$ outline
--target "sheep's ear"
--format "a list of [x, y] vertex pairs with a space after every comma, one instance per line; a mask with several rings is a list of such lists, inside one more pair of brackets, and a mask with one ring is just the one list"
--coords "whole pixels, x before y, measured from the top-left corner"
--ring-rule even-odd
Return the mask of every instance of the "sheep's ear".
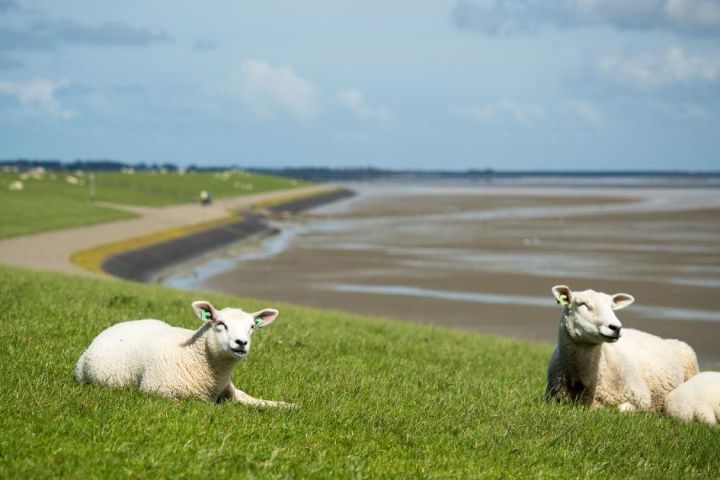
[[635, 301], [634, 297], [628, 294], [623, 293], [619, 293], [612, 296], [612, 310], [619, 310], [627, 307]]
[[572, 292], [568, 286], [562, 285], [557, 285], [552, 288], [552, 292], [558, 304], [565, 305], [571, 303], [572, 299]]
[[262, 327], [266, 326], [270, 323], [276, 319], [279, 313], [276, 309], [267, 308], [262, 310], [255, 312], [251, 314], [255, 321], [256, 327]]
[[216, 309], [209, 302], [200, 300], [192, 303], [192, 307], [198, 317], [203, 321], [213, 322], [217, 319], [218, 313]]

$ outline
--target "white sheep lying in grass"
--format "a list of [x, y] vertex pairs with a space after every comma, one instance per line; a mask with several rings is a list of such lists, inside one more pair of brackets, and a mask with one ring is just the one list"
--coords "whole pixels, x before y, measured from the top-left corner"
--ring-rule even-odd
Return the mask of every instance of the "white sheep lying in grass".
[[580, 403], [593, 408], [608, 405], [618, 406], [621, 411], [660, 411], [668, 393], [699, 371], [695, 352], [686, 343], [676, 340], [667, 340], [638, 330], [624, 329], [614, 312], [633, 304], [634, 298], [630, 295], [621, 293], [612, 296], [592, 290], [573, 292], [566, 286], [554, 286], [552, 290], [556, 300], [564, 306], [560, 322], [558, 344], [550, 360], [547, 375], [546, 395], [550, 398]]
[[688, 422], [694, 419], [713, 425], [718, 425], [720, 421], [720, 372], [703, 372], [698, 374], [679, 386], [668, 395], [664, 407], [664, 413]]
[[115, 387], [134, 387], [142, 391], [168, 397], [196, 397], [217, 402], [228, 400], [256, 406], [279, 407], [293, 406], [286, 403], [257, 399], [236, 388], [232, 383], [232, 371], [237, 361], [248, 354], [252, 335], [255, 327], [265, 327], [277, 317], [278, 310], [266, 309], [253, 313], [247, 313], [235, 308], [228, 308], [218, 311], [207, 301], [192, 302], [193, 309], [204, 324], [196, 331], [171, 326], [161, 321], [152, 319], [123, 322], [106, 329], [97, 336], [79, 359], [75, 369], [75, 378], [82, 383], [94, 383]]

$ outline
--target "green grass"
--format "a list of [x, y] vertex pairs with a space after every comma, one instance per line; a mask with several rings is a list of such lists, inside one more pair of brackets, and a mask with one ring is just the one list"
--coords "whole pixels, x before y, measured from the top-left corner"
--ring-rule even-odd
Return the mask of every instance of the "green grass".
[[134, 217], [133, 214], [113, 209], [99, 207], [86, 200], [81, 200], [32, 191], [24, 192], [9, 192], [5, 186], [0, 181], [0, 238], [4, 238], [66, 228], [82, 226]]
[[[190, 478], [419, 478], [515, 478], [716, 478], [720, 469], [720, 431], [698, 424], [685, 425], [657, 414], [621, 414], [610, 408], [598, 411], [546, 403], [541, 398], [549, 346], [364, 317], [206, 293], [189, 293], [151, 286], [2, 268], [0, 272], [0, 359], [2, 371], [0, 393], [0, 478], [116, 478], [121, 477]], [[234, 383], [254, 396], [301, 403], [299, 411], [258, 410], [237, 404], [216, 405], [194, 400], [173, 401], [136, 392], [76, 384], [72, 376], [75, 361], [98, 332], [121, 320], [155, 317], [192, 329], [199, 325], [190, 308], [191, 299], [210, 299], [216, 306], [279, 307], [282, 316], [272, 325], [256, 333], [250, 357], [235, 368]]]
[[117, 173], [97, 173], [97, 198], [104, 201], [147, 206], [161, 206], [198, 201], [200, 190], [209, 190], [215, 199], [219, 198], [291, 188], [308, 184], [300, 181], [281, 177], [249, 173], [239, 171], [224, 173], [220, 172], [214, 173], [163, 174], [143, 173], [131, 175], [125, 175]]
[[[24, 187], [23, 191], [9, 191], [8, 186], [14, 181], [20, 179], [20, 173], [0, 173], [0, 238], [97, 223], [131, 217], [132, 214], [98, 206], [91, 202], [87, 177], [78, 177], [81, 184], [73, 185], [67, 182], [65, 173], [47, 173], [42, 180], [31, 178], [23, 180]], [[216, 198], [297, 187], [305, 183], [281, 177], [236, 172], [227, 174], [219, 173], [191, 173], [183, 175], [176, 174], [140, 173], [129, 175], [118, 173], [96, 173], [96, 200], [122, 204], [156, 207], [198, 201], [200, 190], [207, 189]]]

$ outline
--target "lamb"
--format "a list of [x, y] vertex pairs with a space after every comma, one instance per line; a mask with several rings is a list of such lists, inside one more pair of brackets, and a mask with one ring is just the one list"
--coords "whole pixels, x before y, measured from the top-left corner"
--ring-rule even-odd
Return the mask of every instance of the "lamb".
[[559, 328], [558, 344], [550, 360], [547, 372], [546, 396], [551, 399], [575, 402], [594, 408], [610, 405], [617, 406], [620, 411], [661, 411], [667, 395], [684, 381], [697, 374], [698, 366], [695, 353], [689, 345], [677, 340], [667, 340], [635, 329], [624, 329], [614, 312], [628, 306], [634, 302], [634, 297], [624, 293], [610, 295], [592, 290], [573, 292], [567, 286], [559, 285], [552, 288], [555, 298], [563, 307]]
[[720, 425], [720, 372], [701, 372], [676, 388], [668, 395], [663, 409], [666, 414], [684, 421], [689, 422], [695, 419], [711, 425]]
[[94, 383], [112, 387], [133, 387], [145, 392], [173, 398], [194, 397], [217, 402], [228, 400], [261, 407], [294, 407], [286, 403], [255, 398], [236, 388], [232, 382], [232, 371], [237, 361], [247, 356], [255, 327], [264, 327], [271, 323], [279, 314], [277, 310], [268, 308], [250, 314], [236, 308], [225, 308], [218, 311], [209, 302], [200, 300], [192, 303], [192, 308], [204, 324], [196, 331], [175, 327], [158, 320], [150, 319], [124, 322], [113, 325], [99, 334], [80, 357], [75, 368], [75, 378], [82, 383]]

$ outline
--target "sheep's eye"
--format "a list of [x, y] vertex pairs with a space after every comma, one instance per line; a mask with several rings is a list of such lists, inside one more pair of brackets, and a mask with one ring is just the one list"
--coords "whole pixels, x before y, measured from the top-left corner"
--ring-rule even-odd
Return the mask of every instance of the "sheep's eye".
[[578, 308], [583, 307], [585, 307], [587, 310], [592, 311], [592, 309], [588, 304], [584, 303], [580, 303], [579, 305], [578, 303]]
[[228, 329], [227, 325], [223, 322], [221, 321], [217, 321], [216, 324], [218, 326], [222, 326], [226, 330]]

